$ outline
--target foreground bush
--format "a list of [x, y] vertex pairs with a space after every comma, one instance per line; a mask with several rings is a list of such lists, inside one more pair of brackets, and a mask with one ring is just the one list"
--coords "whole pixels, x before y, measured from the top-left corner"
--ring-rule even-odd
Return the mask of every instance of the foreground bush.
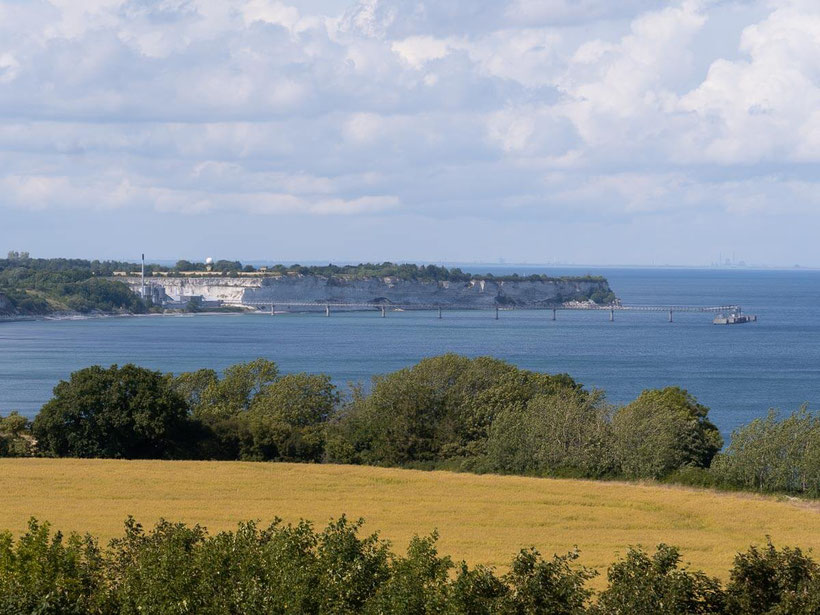
[[726, 589], [717, 580], [681, 567], [677, 549], [661, 544], [653, 555], [635, 547], [609, 569], [607, 588], [597, 595], [586, 586], [595, 573], [576, 564], [577, 552], [545, 559], [534, 549], [522, 550], [512, 561], [508, 573], [501, 575], [489, 568], [458, 565], [436, 551], [437, 534], [412, 540], [404, 556], [392, 552], [389, 544], [375, 535], [359, 536], [361, 524], [342, 517], [318, 532], [307, 522], [287, 526], [278, 521], [263, 529], [254, 523], [241, 524], [236, 531], [210, 535], [204, 528], [162, 521], [150, 532], [129, 518], [123, 536], [101, 550], [91, 537], [52, 535], [49, 526], [32, 520], [26, 533], [16, 543], [9, 533], [0, 534], [0, 613], [7, 615], [117, 615], [328, 614], [559, 615], [817, 614], [820, 610], [820, 569], [800, 549], [753, 548], [737, 557]]
[[686, 615], [690, 614], [707, 615], [725, 612], [725, 595], [718, 581], [700, 572], [692, 572], [680, 568], [680, 554], [676, 548], [661, 544], [652, 557], [640, 549], [631, 549], [623, 559], [611, 567], [608, 574], [609, 586], [600, 596], [593, 612], [610, 615]]
[[32, 519], [29, 523], [28, 531], [15, 544], [9, 532], [0, 534], [0, 613], [7, 615], [82, 615], [99, 612], [105, 601], [104, 563], [93, 539], [72, 535], [66, 540], [59, 532], [52, 535], [48, 524], [41, 524]]

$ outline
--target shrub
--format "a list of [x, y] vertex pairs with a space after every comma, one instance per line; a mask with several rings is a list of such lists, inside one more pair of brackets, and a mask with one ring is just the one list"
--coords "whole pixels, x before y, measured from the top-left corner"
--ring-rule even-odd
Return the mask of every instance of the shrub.
[[679, 550], [661, 543], [653, 555], [634, 547], [608, 569], [608, 586], [597, 595], [586, 586], [595, 573], [577, 565], [578, 551], [544, 560], [534, 548], [521, 550], [502, 577], [486, 566], [456, 565], [437, 551], [437, 534], [412, 538], [405, 555], [397, 555], [375, 534], [361, 536], [362, 521], [350, 522], [343, 516], [319, 532], [307, 521], [285, 526], [279, 519], [263, 529], [253, 522], [241, 523], [236, 530], [210, 535], [204, 528], [162, 520], [149, 532], [129, 517], [123, 535], [101, 551], [92, 538], [73, 534], [67, 539], [32, 518], [26, 533], [16, 543], [8, 532], [0, 534], [0, 613], [11, 615], [225, 615], [363, 615], [584, 615], [816, 615], [820, 606], [820, 566], [798, 549], [776, 549], [770, 542], [763, 548], [753, 547], [736, 557], [727, 589], [715, 579], [681, 566]]
[[86, 615], [97, 612], [100, 607], [100, 587], [104, 570], [100, 553], [95, 543], [90, 537], [82, 538], [74, 533], [67, 540], [58, 532], [52, 536], [48, 522], [41, 524], [32, 518], [28, 525], [28, 531], [15, 543], [8, 532], [0, 533], [0, 613], [7, 615]]
[[408, 615], [423, 615], [427, 613], [440, 613], [444, 611], [449, 598], [448, 586], [449, 582], [448, 574], [454, 565], [449, 557], [440, 557], [435, 546], [438, 536], [435, 532], [431, 537], [421, 538], [417, 536], [411, 540], [406, 557], [393, 557], [390, 566], [390, 576], [367, 602], [365, 613], [374, 615], [385, 613], [404, 613]]
[[42, 453], [55, 456], [116, 458], [172, 458], [186, 455], [189, 433], [188, 408], [182, 397], [172, 390], [162, 374], [129, 364], [121, 367], [114, 365], [106, 369], [96, 366], [83, 369], [73, 373], [68, 381], [62, 381], [54, 388], [54, 397], [44, 405], [33, 424], [33, 432]]
[[565, 375], [553, 376], [520, 370], [505, 362], [487, 357], [470, 358], [450, 354], [423, 360], [410, 368], [374, 378], [369, 396], [357, 390], [339, 419], [330, 426], [328, 437], [328, 456], [329, 460], [382, 465], [403, 465], [482, 457], [486, 455], [490, 427], [500, 412], [513, 407], [522, 408], [534, 397], [565, 389], [580, 392], [581, 387]]
[[677, 387], [669, 387], [661, 390], [646, 390], [633, 402], [617, 411], [613, 418], [613, 429], [615, 454], [622, 473], [629, 478], [661, 478], [683, 467], [709, 467], [712, 459], [724, 444], [716, 426], [707, 419], [708, 408], [700, 404], [687, 392]]
[[578, 476], [597, 477], [610, 473], [614, 469], [609, 421], [609, 410], [600, 394], [582, 394], [571, 389], [564, 389], [552, 395], [540, 394], [528, 401], [523, 409], [513, 405], [499, 412], [490, 430], [488, 445], [488, 463], [497, 471], [525, 474], [532, 473], [564, 474], [573, 473]]
[[804, 407], [782, 419], [772, 410], [765, 419], [757, 419], [735, 431], [725, 452], [717, 457], [712, 467], [717, 479], [727, 485], [747, 489], [800, 493], [816, 496], [820, 495], [820, 416]]
[[699, 572], [690, 572], [679, 567], [680, 555], [676, 548], [661, 544], [651, 557], [641, 548], [630, 548], [625, 557], [610, 568], [608, 574], [609, 586], [599, 597], [598, 603], [592, 612], [602, 615], [656, 615], [660, 613], [667, 615], [710, 615], [722, 612], [725, 597], [719, 582]]
[[585, 568], [573, 567], [572, 563], [578, 558], [578, 551], [562, 556], [556, 556], [546, 562], [535, 549], [521, 551], [512, 563], [510, 572], [502, 578], [503, 582], [510, 588], [501, 599], [499, 613], [509, 613], [563, 615], [579, 615], [586, 612], [586, 606], [593, 592], [585, 587], [586, 581], [595, 576], [594, 572]]
[[30, 422], [24, 417], [14, 410], [8, 416], [4, 417], [0, 416], [0, 457], [22, 457], [31, 456], [34, 451], [34, 442], [30, 432]]
[[243, 418], [244, 426], [244, 440], [241, 445], [240, 456], [244, 459], [287, 461], [321, 461], [324, 453], [324, 424], [333, 412], [339, 401], [339, 395], [327, 375], [311, 375], [302, 373], [283, 376], [272, 383], [255, 396], [250, 408]]
[[727, 614], [732, 615], [788, 615], [815, 614], [820, 612], [820, 567], [798, 548], [777, 550], [769, 540], [764, 548], [752, 547], [746, 552], [736, 556], [727, 588]]

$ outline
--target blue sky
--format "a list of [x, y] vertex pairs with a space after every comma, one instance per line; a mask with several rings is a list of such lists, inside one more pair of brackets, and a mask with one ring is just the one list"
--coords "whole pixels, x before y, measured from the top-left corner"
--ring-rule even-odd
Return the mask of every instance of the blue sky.
[[816, 236], [820, 221], [820, 4], [815, 0], [619, 0], [124, 0], [0, 0], [0, 250], [27, 250], [36, 255], [135, 258], [142, 252], [161, 259], [205, 257], [297, 261], [397, 260], [623, 264], [710, 264], [721, 254], [764, 265], [820, 265]]

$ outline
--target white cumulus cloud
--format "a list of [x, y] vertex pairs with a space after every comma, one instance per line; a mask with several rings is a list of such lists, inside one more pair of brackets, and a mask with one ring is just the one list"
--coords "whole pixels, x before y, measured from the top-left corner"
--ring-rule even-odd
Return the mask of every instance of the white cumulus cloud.
[[537, 228], [558, 216], [568, 225], [603, 219], [640, 224], [686, 214], [692, 219], [795, 215], [820, 223], [817, 207], [818, 180], [811, 169], [820, 159], [820, 6], [808, 0], [673, 0], [661, 3], [644, 0], [451, 0], [304, 0], [0, 0], [0, 212], [86, 211], [129, 212], [139, 209], [201, 217], [231, 213], [383, 220], [410, 215], [419, 234], [432, 223], [452, 224], [455, 237], [460, 219]]

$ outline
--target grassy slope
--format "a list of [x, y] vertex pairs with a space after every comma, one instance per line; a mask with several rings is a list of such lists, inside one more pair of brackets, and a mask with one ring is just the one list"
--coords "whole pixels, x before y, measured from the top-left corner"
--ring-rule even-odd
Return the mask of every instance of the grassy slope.
[[534, 545], [544, 554], [569, 551], [575, 544], [582, 550], [582, 563], [602, 570], [629, 545], [665, 542], [682, 547], [684, 560], [710, 574], [725, 577], [735, 552], [771, 535], [776, 544], [820, 548], [820, 509], [798, 502], [660, 486], [426, 472], [347, 466], [198, 462], [14, 459], [0, 459], [0, 528], [21, 532], [29, 515], [51, 521], [58, 529], [87, 531], [106, 540], [118, 534], [128, 513], [147, 526], [162, 518], [206, 525], [211, 530], [232, 529], [239, 520], [260, 519], [267, 522], [277, 515], [291, 522], [303, 516], [320, 524], [341, 513], [366, 518], [368, 531], [378, 530], [402, 549], [413, 534], [440, 530], [442, 552], [459, 559], [503, 567], [520, 547]]

